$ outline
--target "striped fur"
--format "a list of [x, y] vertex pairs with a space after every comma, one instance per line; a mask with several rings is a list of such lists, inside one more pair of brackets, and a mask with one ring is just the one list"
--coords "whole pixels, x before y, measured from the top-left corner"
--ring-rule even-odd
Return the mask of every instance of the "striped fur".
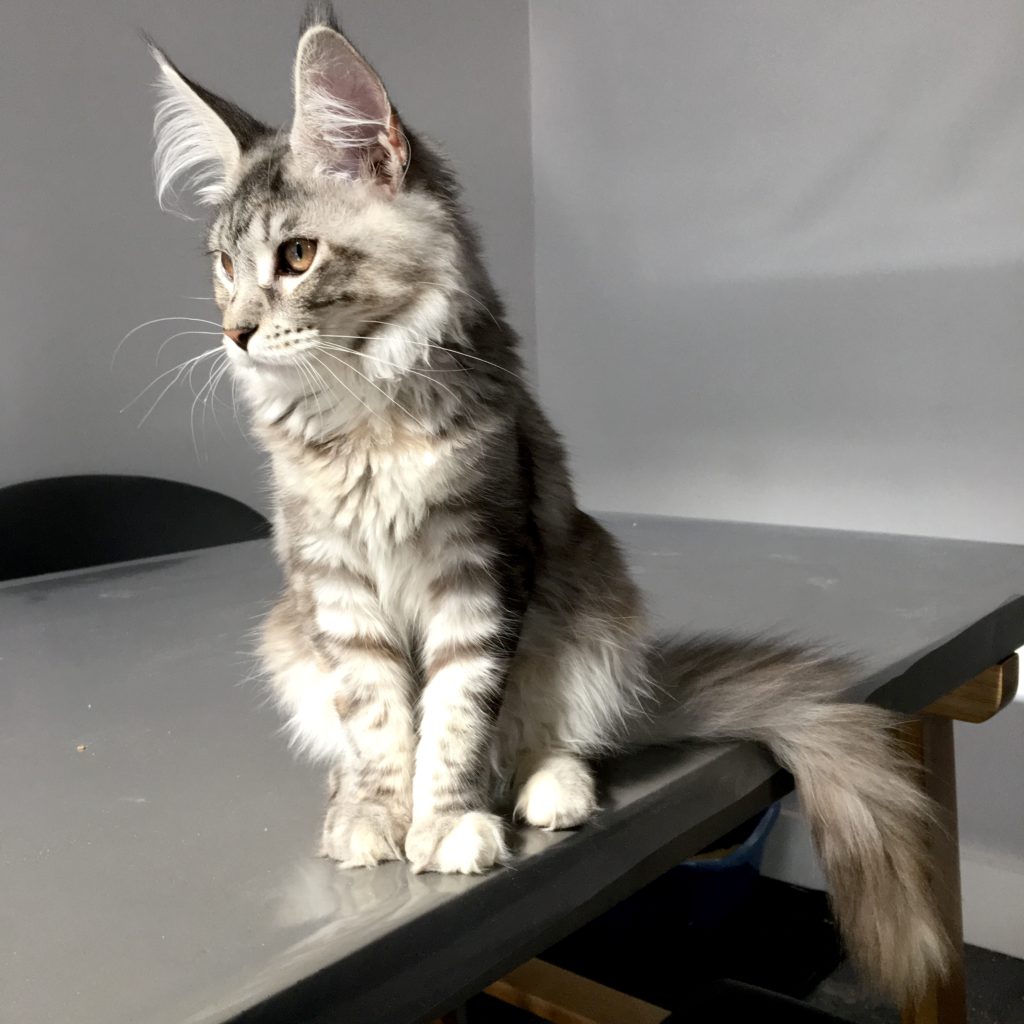
[[[909, 999], [946, 963], [947, 944], [928, 893], [924, 829], [930, 810], [889, 738], [890, 717], [876, 709], [833, 703], [843, 678], [838, 663], [783, 644], [706, 641], [659, 650], [649, 643], [641, 598], [610, 535], [577, 508], [561, 442], [521, 378], [517, 345], [459, 206], [454, 180], [431, 148], [403, 128], [378, 77], [317, 7], [300, 41], [296, 69], [297, 112], [291, 135], [237, 126], [234, 109], [186, 80], [160, 59], [175, 118], [157, 122], [163, 179], [192, 160], [190, 144], [215, 163], [202, 197], [220, 200], [208, 235], [225, 327], [252, 329], [246, 350], [224, 338], [257, 437], [270, 454], [276, 495], [275, 544], [286, 575], [285, 593], [264, 626], [264, 660], [297, 745], [330, 767], [331, 789], [321, 848], [343, 865], [371, 865], [404, 856], [415, 869], [473, 873], [507, 857], [503, 823], [493, 810], [507, 797], [520, 818], [539, 828], [580, 826], [598, 810], [592, 762], [633, 745], [691, 737], [761, 741], [794, 773], [832, 888], [840, 923], [854, 956], [887, 993]], [[281, 271], [279, 248], [290, 237], [317, 241], [315, 259], [300, 275]]]
[[878, 707], [835, 703], [835, 695], [849, 678], [853, 667], [820, 651], [778, 642], [706, 637], [687, 643], [675, 641], [656, 646], [650, 656], [651, 674], [658, 684], [648, 714], [633, 736], [637, 743], [667, 742], [684, 738], [703, 740], [750, 739], [764, 744], [793, 775], [830, 890], [832, 902], [850, 954], [883, 993], [904, 1004], [920, 996], [929, 980], [946, 969], [951, 949], [928, 887], [929, 859], [926, 831], [934, 824], [932, 807], [914, 781], [917, 771], [892, 734], [899, 717]]

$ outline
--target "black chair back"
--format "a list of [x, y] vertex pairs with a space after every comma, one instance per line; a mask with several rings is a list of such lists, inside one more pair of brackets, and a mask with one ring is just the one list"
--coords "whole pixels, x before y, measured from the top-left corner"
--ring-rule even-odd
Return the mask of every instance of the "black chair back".
[[265, 537], [271, 533], [267, 519], [246, 505], [219, 493], [188, 484], [150, 477], [118, 475], [88, 475], [40, 479], [0, 488], [0, 580], [16, 578], [196, 549]]

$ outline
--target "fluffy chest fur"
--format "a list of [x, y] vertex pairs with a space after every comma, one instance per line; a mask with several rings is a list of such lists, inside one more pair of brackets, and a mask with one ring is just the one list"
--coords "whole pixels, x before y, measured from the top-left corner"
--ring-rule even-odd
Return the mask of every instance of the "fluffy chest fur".
[[465, 463], [465, 440], [432, 438], [399, 429], [366, 428], [335, 441], [319, 445], [290, 440], [269, 440], [274, 475], [284, 516], [282, 527], [305, 560], [316, 562], [353, 561], [368, 566], [410, 539], [421, 528], [431, 509], [451, 495]]
[[432, 438], [382, 420], [327, 444], [313, 444], [289, 435], [264, 431], [264, 440], [271, 453], [279, 506], [275, 533], [279, 552], [293, 589], [303, 592], [309, 616], [327, 630], [337, 632], [339, 610], [346, 619], [354, 611], [370, 631], [385, 634], [411, 653], [421, 638], [425, 597], [431, 583], [450, 558], [456, 561], [469, 557], [465, 513], [458, 510], [458, 497], [480, 476], [483, 439], [477, 431]]

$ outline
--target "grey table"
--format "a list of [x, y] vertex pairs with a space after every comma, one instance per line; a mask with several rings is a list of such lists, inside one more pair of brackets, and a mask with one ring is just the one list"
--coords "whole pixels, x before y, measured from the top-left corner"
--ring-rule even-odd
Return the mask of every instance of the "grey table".
[[[595, 822], [575, 833], [524, 833], [515, 866], [477, 879], [410, 875], [402, 864], [346, 873], [313, 856], [322, 801], [321, 772], [292, 758], [255, 674], [251, 634], [280, 585], [268, 544], [255, 542], [7, 584], [0, 589], [0, 1017], [16, 1024], [252, 1021], [413, 1022], [452, 1006], [782, 795], [791, 783], [763, 752], [750, 744], [651, 751], [607, 766], [605, 809]], [[864, 672], [850, 694], [914, 712], [1024, 644], [1024, 547], [658, 518], [608, 517], [647, 592], [657, 624], [666, 629], [767, 630], [833, 642], [864, 657]]]

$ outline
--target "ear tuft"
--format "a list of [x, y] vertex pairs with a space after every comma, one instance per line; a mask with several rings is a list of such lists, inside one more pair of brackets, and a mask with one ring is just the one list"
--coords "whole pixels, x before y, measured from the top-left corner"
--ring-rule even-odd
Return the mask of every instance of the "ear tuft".
[[344, 36], [328, 25], [321, 23], [307, 30], [300, 39], [295, 66], [295, 116], [290, 138], [293, 153], [310, 171], [350, 180], [366, 180], [382, 184], [393, 194], [400, 186], [409, 155], [409, 146], [380, 78]]
[[267, 129], [240, 109], [186, 78], [151, 40], [146, 39], [159, 70], [156, 86], [160, 95], [155, 109], [154, 132], [156, 143], [154, 162], [157, 198], [161, 208], [183, 215], [176, 205], [178, 186], [184, 185], [201, 205], [215, 205], [225, 199], [234, 185], [244, 150], [253, 144]]
[[333, 5], [329, 0], [309, 0], [304, 13], [300, 27], [300, 37], [310, 29], [319, 26], [325, 26], [340, 34], [341, 30]]

